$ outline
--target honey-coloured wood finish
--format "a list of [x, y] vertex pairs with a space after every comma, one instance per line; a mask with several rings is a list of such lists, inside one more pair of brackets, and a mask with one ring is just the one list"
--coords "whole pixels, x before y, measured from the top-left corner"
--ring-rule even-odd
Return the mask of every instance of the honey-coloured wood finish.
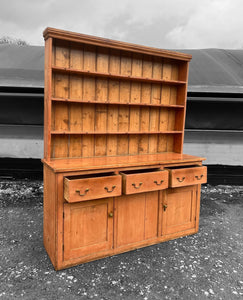
[[113, 243], [113, 221], [112, 217], [113, 211], [113, 203], [112, 198], [90, 201], [73, 204], [64, 204], [64, 260], [69, 260], [76, 257], [85, 256], [89, 255], [91, 253], [95, 253], [110, 249], [112, 249]]
[[122, 178], [122, 189], [124, 194], [135, 194], [139, 193], [152, 191], [165, 189], [168, 188], [168, 172], [167, 170], [163, 171], [149, 170], [145, 170], [147, 171], [145, 172], [142, 170], [128, 171], [121, 172]]
[[45, 46], [45, 97], [44, 128], [44, 216], [43, 232], [45, 248], [55, 269], [58, 270], [97, 259], [150, 245], [197, 232], [199, 221], [200, 189], [202, 183], [206, 182], [207, 172], [202, 163], [204, 158], [183, 154], [183, 149], [188, 73], [189, 63], [191, 56], [186, 54], [115, 41], [51, 28], [44, 30]]
[[132, 244], [138, 243], [150, 239], [157, 238], [158, 234], [158, 192], [149, 192], [147, 193], [143, 193], [138, 196], [136, 194], [132, 195], [124, 195], [120, 197], [115, 198], [114, 230], [115, 244], [114, 246], [117, 248], [130, 248]]
[[178, 187], [191, 185], [200, 184], [206, 183], [207, 179], [207, 168], [204, 166], [198, 166], [194, 167], [191, 167], [187, 168], [183, 167], [179, 168], [173, 168], [169, 170], [170, 174], [170, 181], [169, 186], [172, 187]]
[[[46, 88], [47, 86], [45, 97], [46, 101], [45, 134], [45, 160], [53, 159], [83, 157], [147, 154], [169, 152], [182, 153], [184, 121], [185, 117], [186, 95], [189, 56], [166, 51], [159, 51], [154, 48], [133, 52], [130, 44], [123, 43], [121, 49], [115, 50], [118, 44], [114, 41], [104, 42], [101, 46], [101, 40], [93, 38], [91, 43], [85, 43], [87, 36], [77, 36], [75, 40], [63, 39], [63, 32], [47, 28], [45, 32], [46, 44]], [[53, 37], [47, 37], [56, 31]], [[159, 55], [152, 55], [155, 51]]]
[[162, 212], [161, 217], [161, 223], [160, 234], [164, 236], [192, 229], [196, 227], [197, 207], [199, 204], [196, 185], [180, 188], [168, 189], [162, 192], [162, 195], [160, 204], [160, 208]]
[[92, 199], [97, 199], [101, 198], [112, 197], [121, 195], [121, 175], [112, 175], [108, 176], [104, 174], [96, 174], [92, 178], [91, 175], [85, 176], [80, 177], [82, 178], [74, 177], [66, 177], [64, 180], [64, 199], [70, 203], [84, 201]]

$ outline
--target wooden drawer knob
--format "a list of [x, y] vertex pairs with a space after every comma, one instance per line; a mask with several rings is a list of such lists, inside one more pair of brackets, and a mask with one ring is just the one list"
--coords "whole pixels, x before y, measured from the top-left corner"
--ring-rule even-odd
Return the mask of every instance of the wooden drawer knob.
[[197, 180], [201, 180], [203, 178], [203, 174], [199, 176], [196, 175], [195, 177]]

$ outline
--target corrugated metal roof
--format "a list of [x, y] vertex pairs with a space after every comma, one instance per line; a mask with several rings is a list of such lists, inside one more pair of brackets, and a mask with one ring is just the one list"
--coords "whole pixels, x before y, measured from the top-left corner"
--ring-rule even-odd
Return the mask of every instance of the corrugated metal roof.
[[0, 47], [0, 86], [9, 87], [25, 87], [44, 88], [44, 47], [40, 46], [23, 46], [3, 44]]
[[202, 50], [181, 50], [184, 52], [188, 53], [192, 55], [192, 60], [190, 64], [189, 77], [189, 81], [188, 92], [206, 92], [229, 93], [243, 93], [243, 50], [206, 49]]
[[[192, 60], [190, 64], [188, 92], [201, 92], [206, 93], [210, 92], [223, 93], [243, 93], [243, 50], [204, 49], [202, 50], [180, 50], [180, 52], [188, 53], [192, 55]], [[40, 46], [28, 46], [6, 45], [0, 45], [0, 86], [15, 87], [31, 87], [44, 88], [44, 47]]]

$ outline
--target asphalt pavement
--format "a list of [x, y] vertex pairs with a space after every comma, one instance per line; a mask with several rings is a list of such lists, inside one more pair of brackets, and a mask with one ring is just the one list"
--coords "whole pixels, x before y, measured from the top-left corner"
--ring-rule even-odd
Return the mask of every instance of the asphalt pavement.
[[118, 299], [187, 299], [224, 299], [228, 300], [243, 299], [243, 186], [212, 186], [206, 185], [202, 188], [201, 201], [200, 224], [199, 232], [194, 235], [185, 237], [88, 263], [60, 271], [55, 271], [43, 247], [42, 229], [43, 223], [43, 181], [19, 180], [1, 180], [0, 186], [0, 299]]

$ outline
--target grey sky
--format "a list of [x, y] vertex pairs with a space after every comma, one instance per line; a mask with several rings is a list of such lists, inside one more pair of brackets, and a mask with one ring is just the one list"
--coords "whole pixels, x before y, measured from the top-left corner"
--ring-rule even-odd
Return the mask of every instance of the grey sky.
[[208, 48], [217, 48], [236, 49], [243, 48], [242, 30], [243, 26], [243, 0], [237, 0], [146, 0], [62, 0], [10, 0], [6, 1], [0, 0], [0, 37], [9, 36], [26, 40], [29, 44], [40, 45], [44, 44], [42, 33], [46, 27], [52, 27], [124, 41], [167, 49]]

